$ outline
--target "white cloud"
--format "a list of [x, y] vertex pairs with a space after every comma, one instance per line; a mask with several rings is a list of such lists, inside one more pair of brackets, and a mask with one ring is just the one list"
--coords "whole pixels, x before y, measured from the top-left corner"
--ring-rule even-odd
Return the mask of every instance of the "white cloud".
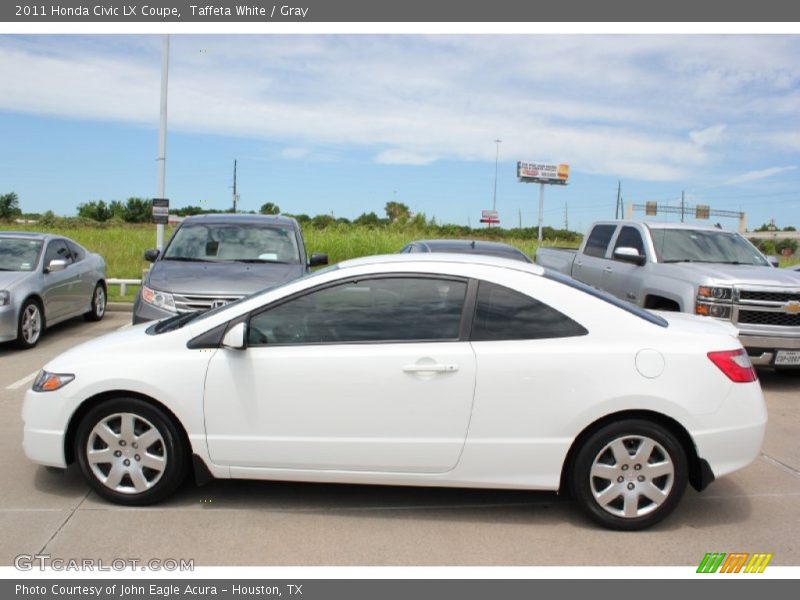
[[[800, 42], [791, 36], [330, 36], [173, 36], [169, 96], [170, 129], [257, 138], [282, 144], [282, 157], [309, 160], [320, 154], [319, 147], [363, 150], [381, 164], [425, 165], [438, 160], [494, 161], [494, 138], [502, 138], [501, 158], [568, 161], [574, 170], [654, 181], [678, 180], [751, 150], [748, 146], [799, 128], [795, 100], [798, 96]], [[157, 126], [160, 74], [159, 39], [125, 36], [0, 38], [0, 80], [11, 82], [0, 96], [0, 109], [65, 117], [121, 121]]]
[[750, 171], [735, 177], [727, 181], [724, 185], [737, 185], [752, 182], [771, 177], [790, 171], [796, 170], [798, 166], [785, 166], [783, 167], [774, 167], [761, 170]]
[[697, 145], [701, 147], [707, 146], [718, 142], [721, 138], [727, 126], [724, 124], [719, 124], [701, 130], [697, 130], [689, 132], [690, 139]]

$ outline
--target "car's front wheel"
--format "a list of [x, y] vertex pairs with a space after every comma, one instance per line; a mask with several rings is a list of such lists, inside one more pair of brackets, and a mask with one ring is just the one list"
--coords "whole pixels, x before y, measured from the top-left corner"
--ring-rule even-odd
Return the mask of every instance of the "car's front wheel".
[[574, 498], [591, 518], [605, 527], [621, 530], [639, 530], [649, 527], [662, 520], [675, 509], [686, 487], [688, 470], [686, 454], [681, 444], [669, 430], [653, 422], [637, 419], [629, 419], [606, 425], [595, 432], [578, 449], [571, 474], [571, 487]]
[[172, 419], [157, 407], [137, 398], [117, 398], [100, 404], [88, 412], [80, 423], [76, 434], [75, 453], [82, 471], [91, 486], [100, 496], [117, 503], [129, 505], [143, 505], [158, 502], [174, 492], [186, 477], [187, 455], [181, 435]]
[[44, 319], [41, 305], [35, 299], [30, 299], [25, 301], [19, 313], [16, 344], [18, 348], [26, 349], [33, 348], [38, 343], [44, 328]]

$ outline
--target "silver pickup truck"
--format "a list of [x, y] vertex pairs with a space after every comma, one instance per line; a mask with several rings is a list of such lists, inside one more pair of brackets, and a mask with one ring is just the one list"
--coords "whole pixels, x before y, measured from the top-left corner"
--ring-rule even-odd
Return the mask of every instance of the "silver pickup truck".
[[800, 272], [787, 269], [777, 269], [749, 242], [739, 234], [709, 227], [671, 223], [648, 223], [633, 221], [596, 222], [577, 250], [541, 248], [536, 253], [535, 262], [645, 308], [686, 312], [732, 322], [754, 365], [800, 368]]

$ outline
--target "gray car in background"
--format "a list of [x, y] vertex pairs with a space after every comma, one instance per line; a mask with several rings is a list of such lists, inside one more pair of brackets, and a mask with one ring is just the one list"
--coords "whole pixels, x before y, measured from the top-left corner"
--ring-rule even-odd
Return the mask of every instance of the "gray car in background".
[[473, 254], [495, 256], [529, 263], [533, 262], [530, 258], [518, 249], [508, 244], [496, 242], [477, 240], [447, 239], [435, 239], [431, 240], [421, 240], [410, 242], [399, 253], [446, 253]]
[[221, 306], [264, 288], [302, 277], [314, 266], [328, 264], [327, 254], [314, 254], [308, 258], [300, 227], [294, 218], [281, 216], [224, 214], [191, 216], [184, 220], [173, 234], [163, 251], [147, 250], [144, 257], [153, 264], [134, 303], [133, 322], [140, 323]]
[[65, 237], [46, 234], [0, 231], [0, 342], [16, 341], [17, 346], [26, 349], [37, 344], [45, 328], [65, 320], [82, 315], [89, 320], [101, 320], [106, 310], [106, 268], [104, 259]]

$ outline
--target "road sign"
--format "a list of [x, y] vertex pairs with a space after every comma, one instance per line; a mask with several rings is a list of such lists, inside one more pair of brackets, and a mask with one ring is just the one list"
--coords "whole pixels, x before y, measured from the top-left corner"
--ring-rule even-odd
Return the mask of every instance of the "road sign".
[[167, 224], [169, 215], [169, 200], [165, 198], [154, 198], [152, 201], [152, 221], [156, 224]]

